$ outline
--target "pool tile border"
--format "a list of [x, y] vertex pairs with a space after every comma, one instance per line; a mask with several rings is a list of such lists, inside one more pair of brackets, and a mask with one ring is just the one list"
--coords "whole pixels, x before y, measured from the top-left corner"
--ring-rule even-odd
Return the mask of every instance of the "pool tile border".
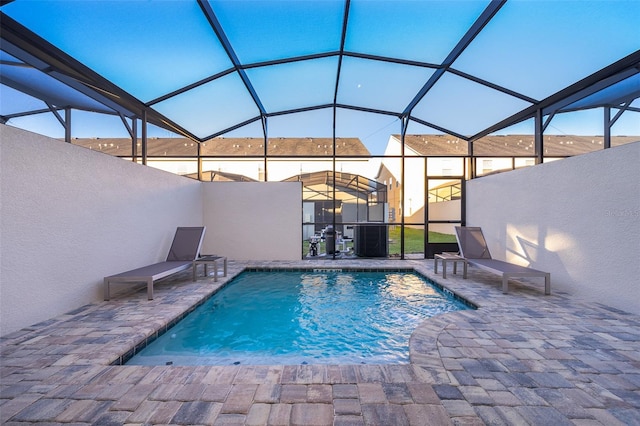
[[419, 275], [429, 283], [447, 295], [464, 304], [471, 309], [479, 309], [479, 305], [461, 295], [457, 292], [452, 290], [431, 278], [414, 267], [396, 267], [392, 266], [378, 267], [342, 267], [338, 266], [334, 267], [313, 267], [270, 267], [266, 268], [256, 267], [247, 267], [244, 271], [255, 272], [275, 272], [282, 271], [305, 272], [394, 272], [415, 273]]
[[225, 286], [233, 280], [235, 276], [223, 283], [199, 300], [165, 324], [163, 324], [150, 335], [145, 337], [143, 340], [137, 343], [130, 349], [108, 365], [119, 366], [125, 365], [134, 356], [168, 331], [187, 316], [212, 297]]
[[413, 267], [374, 267], [370, 268], [366, 267], [324, 267], [320, 268], [316, 267], [254, 267], [248, 266], [229, 276], [228, 280], [224, 282], [214, 290], [167, 323], [162, 325], [149, 336], [146, 337], [109, 364], [115, 366], [126, 365], [128, 361], [138, 353], [167, 332], [178, 323], [200, 306], [205, 303], [218, 292], [226, 286], [232, 283], [236, 277], [245, 272], [346, 272], [390, 272], [415, 273], [440, 291], [471, 309], [478, 309], [477, 305], [430, 278]]

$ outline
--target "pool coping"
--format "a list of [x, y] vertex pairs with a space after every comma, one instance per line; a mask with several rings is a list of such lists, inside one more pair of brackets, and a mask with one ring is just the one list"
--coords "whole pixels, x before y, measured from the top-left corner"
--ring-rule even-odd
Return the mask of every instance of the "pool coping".
[[[211, 298], [222, 289], [233, 282], [236, 277], [245, 272], [312, 272], [316, 273], [327, 272], [394, 272], [415, 273], [443, 293], [473, 310], [478, 310], [479, 306], [419, 271], [414, 267], [394, 267], [390, 266], [384, 267], [319, 267], [315, 266], [295, 267], [268, 267], [247, 266], [232, 274], [211, 292], [192, 305], [186, 310], [163, 325], [135, 345], [109, 364], [114, 366], [127, 364], [134, 356], [167, 332], [178, 323]], [[204, 364], [202, 365], [222, 366], [228, 364]], [[309, 364], [329, 365], [334, 363], [313, 363]], [[411, 364], [411, 350], [408, 346], [409, 358]], [[444, 313], [439, 315], [450, 314], [456, 311]], [[423, 321], [428, 321], [434, 317], [429, 317]]]

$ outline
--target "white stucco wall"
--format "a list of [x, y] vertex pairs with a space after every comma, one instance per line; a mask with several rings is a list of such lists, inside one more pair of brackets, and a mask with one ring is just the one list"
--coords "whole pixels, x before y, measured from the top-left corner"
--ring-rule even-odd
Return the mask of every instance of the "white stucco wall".
[[[461, 200], [452, 200], [443, 202], [431, 203], [429, 205], [429, 220], [460, 220], [461, 216]], [[439, 224], [429, 224], [429, 230], [432, 231], [447, 234], [455, 235], [454, 224], [446, 223]]]
[[467, 185], [467, 225], [482, 227], [493, 257], [551, 272], [552, 291], [560, 291], [595, 302], [599, 302], [631, 312], [640, 313], [640, 169], [640, 142], [496, 175], [488, 176], [469, 181]]
[[201, 184], [195, 181], [4, 125], [0, 126], [0, 332], [4, 334], [50, 318], [102, 298], [102, 281], [105, 276], [165, 259], [177, 226], [200, 226], [202, 222], [202, 207]]
[[204, 223], [207, 228], [203, 249], [203, 254], [219, 254], [235, 260], [300, 260], [302, 255], [302, 182], [203, 182]]

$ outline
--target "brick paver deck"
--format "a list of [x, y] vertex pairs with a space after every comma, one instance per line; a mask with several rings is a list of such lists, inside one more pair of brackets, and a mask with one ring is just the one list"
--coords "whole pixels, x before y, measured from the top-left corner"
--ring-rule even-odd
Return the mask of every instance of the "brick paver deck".
[[[470, 267], [468, 280], [453, 276], [443, 280], [432, 273], [432, 261], [371, 261], [343, 260], [322, 264], [326, 266], [412, 267], [479, 305], [479, 310], [451, 313], [428, 319], [414, 333], [410, 342], [411, 364], [399, 365], [183, 366], [110, 366], [139, 343], [182, 316], [184, 312], [239, 273], [247, 264], [229, 261], [229, 276], [216, 283], [204, 277], [192, 284], [189, 272], [157, 284], [155, 299], [148, 302], [144, 290], [114, 296], [111, 301], [92, 304], [2, 338], [0, 376], [0, 424], [17, 425], [38, 423], [118, 425], [122, 424], [355, 425], [416, 425], [477, 424], [506, 425], [640, 425], [640, 317], [594, 303], [583, 303], [563, 294], [543, 295], [543, 290], [515, 284], [509, 294], [502, 295], [499, 278]], [[264, 262], [250, 266], [314, 266], [318, 262]]]

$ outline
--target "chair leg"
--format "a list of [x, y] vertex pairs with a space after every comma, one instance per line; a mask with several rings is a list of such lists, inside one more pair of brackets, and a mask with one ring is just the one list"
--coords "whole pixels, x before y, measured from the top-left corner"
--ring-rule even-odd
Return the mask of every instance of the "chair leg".
[[106, 277], [104, 280], [104, 299], [105, 301], [109, 301], [110, 299], [110, 284], [108, 279]]
[[502, 285], [502, 292], [505, 294], [509, 293], [508, 292], [508, 276], [504, 275], [503, 274]]
[[550, 275], [548, 272], [545, 276], [545, 293], [546, 295], [550, 295], [551, 294], [550, 287]]
[[153, 300], [154, 296], [153, 291], [153, 279], [149, 279], [147, 282], [147, 288], [148, 300]]

